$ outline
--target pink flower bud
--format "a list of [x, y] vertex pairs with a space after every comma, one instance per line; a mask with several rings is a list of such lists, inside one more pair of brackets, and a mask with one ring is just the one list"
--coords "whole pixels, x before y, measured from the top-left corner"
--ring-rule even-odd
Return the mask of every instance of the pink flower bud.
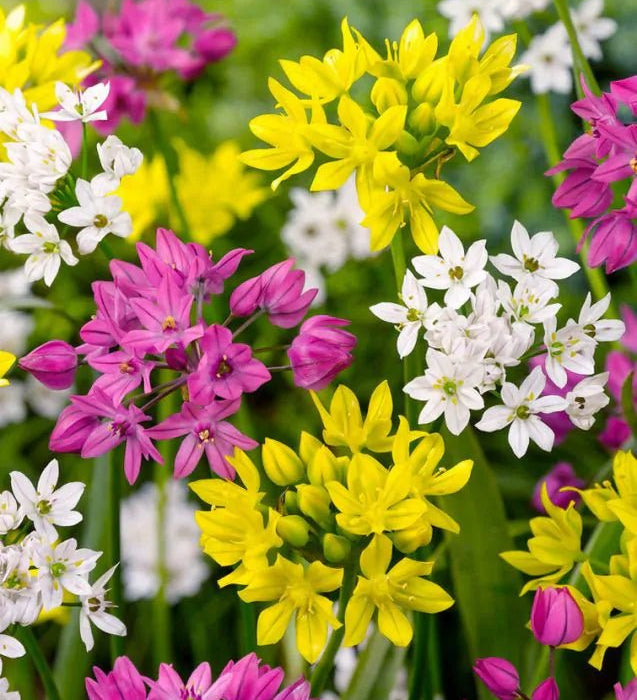
[[537, 640], [542, 644], [550, 646], [558, 646], [574, 642], [582, 635], [584, 627], [584, 621], [582, 612], [568, 589], [548, 587], [544, 589], [537, 589], [531, 612], [531, 628]]
[[350, 324], [346, 320], [324, 315], [317, 315], [303, 323], [298, 336], [294, 339], [288, 351], [296, 386], [308, 389], [318, 390], [328, 385], [339, 373], [350, 365], [353, 359], [350, 352], [355, 346], [357, 341], [354, 335], [339, 328]]
[[623, 689], [620, 683], [616, 683], [614, 686], [615, 696], [616, 694], [616, 700], [637, 700], [637, 678], [631, 680]]
[[550, 677], [538, 685], [531, 695], [531, 700], [559, 700], [559, 689], [555, 680], [553, 677]]
[[510, 662], [505, 659], [497, 657], [489, 657], [481, 659], [477, 659], [473, 667], [474, 671], [490, 692], [500, 700], [514, 700], [518, 694], [520, 680], [519, 675], [515, 667]]
[[73, 383], [77, 366], [77, 354], [75, 349], [66, 342], [59, 340], [52, 340], [36, 348], [30, 353], [19, 360], [19, 366], [24, 370], [30, 373], [38, 380], [48, 388], [56, 390], [69, 388]]
[[195, 39], [194, 46], [195, 51], [201, 55], [206, 62], [215, 62], [220, 60], [228, 54], [235, 46], [237, 42], [236, 36], [231, 30], [224, 28], [214, 28], [203, 32]]

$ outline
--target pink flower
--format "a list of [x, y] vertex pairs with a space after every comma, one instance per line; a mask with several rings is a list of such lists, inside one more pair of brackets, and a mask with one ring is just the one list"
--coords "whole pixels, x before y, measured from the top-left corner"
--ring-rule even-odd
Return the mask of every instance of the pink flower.
[[[637, 371], [637, 364], [625, 354], [617, 350], [613, 350], [607, 355], [605, 368], [609, 373], [608, 386], [608, 390], [618, 403], [621, 403], [621, 394], [624, 383], [630, 373]], [[633, 376], [633, 392], [637, 392], [637, 376]]]
[[31, 374], [39, 381], [50, 389], [59, 390], [68, 388], [73, 384], [77, 367], [77, 352], [73, 347], [64, 341], [58, 340], [52, 340], [41, 345], [19, 360], [19, 367]]
[[520, 682], [519, 675], [515, 667], [510, 662], [505, 659], [497, 657], [486, 657], [488, 658], [477, 659], [473, 667], [474, 671], [490, 692], [500, 700], [513, 700], [518, 697], [518, 693]]
[[143, 382], [145, 392], [151, 392], [150, 374], [155, 366], [154, 362], [146, 360], [134, 353], [122, 350], [90, 357], [86, 360], [90, 366], [103, 374], [95, 381], [93, 386], [102, 389], [113, 397], [114, 401], [119, 402], [129, 393], [135, 389]]
[[621, 344], [630, 351], [637, 353], [637, 314], [634, 313], [630, 307], [626, 305], [621, 305], [621, 313], [626, 329], [624, 334], [621, 339]]
[[112, 672], [106, 674], [97, 667], [92, 668], [96, 679], [87, 678], [85, 682], [86, 689], [89, 700], [146, 700], [147, 694], [143, 678], [128, 657], [120, 657], [116, 659]]
[[533, 507], [540, 513], [546, 513], [545, 509], [541, 501], [541, 497], [542, 486], [546, 484], [549, 498], [552, 503], [561, 508], [566, 509], [572, 500], [577, 504], [582, 499], [576, 491], [559, 491], [564, 487], [584, 488], [585, 482], [576, 475], [572, 465], [566, 462], [559, 462], [543, 477], [538, 481], [535, 487], [532, 502]]
[[354, 361], [350, 351], [355, 347], [357, 340], [354, 335], [340, 328], [349, 325], [349, 321], [325, 315], [317, 315], [302, 323], [298, 336], [294, 339], [288, 352], [296, 385], [306, 389], [319, 390], [328, 385], [337, 375]]
[[628, 78], [611, 82], [610, 86], [612, 95], [622, 102], [630, 106], [634, 114], [637, 114], [637, 76], [633, 76]]
[[559, 689], [555, 680], [553, 677], [549, 677], [544, 681], [540, 683], [532, 693], [531, 700], [559, 700]]
[[534, 599], [531, 612], [531, 629], [538, 642], [545, 645], [554, 647], [574, 642], [582, 635], [584, 628], [583, 614], [569, 590], [564, 587], [560, 588], [549, 587], [537, 589]]
[[193, 671], [185, 684], [172, 666], [164, 663], [159, 666], [159, 677], [156, 682], [150, 681], [151, 690], [147, 700], [166, 700], [199, 699], [208, 698], [208, 692], [212, 684], [212, 676], [210, 666], [207, 662], [203, 662]]
[[604, 430], [600, 433], [598, 437], [601, 443], [607, 448], [614, 451], [618, 449], [630, 438], [632, 433], [629, 425], [622, 419], [615, 416], [610, 416], [607, 421]]
[[244, 344], [232, 343], [232, 332], [221, 325], [214, 324], [208, 327], [200, 342], [203, 353], [196, 372], [188, 377], [188, 387], [191, 399], [194, 403], [206, 405], [216, 397], [227, 399], [237, 399], [245, 392], [253, 392], [270, 379], [271, 375], [263, 363], [253, 358], [250, 346]]
[[100, 27], [100, 20], [99, 16], [89, 2], [84, 0], [80, 0], [77, 5], [75, 20], [66, 26], [66, 34], [64, 46], [66, 50], [81, 49], [85, 47], [99, 31]]
[[615, 696], [616, 694], [616, 700], [637, 700], [637, 678], [633, 678], [623, 689], [620, 683], [616, 683], [614, 686]]

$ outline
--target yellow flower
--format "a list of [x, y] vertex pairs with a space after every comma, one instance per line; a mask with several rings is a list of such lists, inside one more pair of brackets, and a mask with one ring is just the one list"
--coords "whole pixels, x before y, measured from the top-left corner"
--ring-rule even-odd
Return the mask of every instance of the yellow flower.
[[[182, 141], [176, 141], [175, 145], [179, 161], [179, 172], [175, 178], [175, 183], [178, 198], [189, 224], [192, 240], [207, 245], [215, 238], [224, 234], [233, 226], [236, 219], [246, 220], [252, 213], [253, 209], [269, 196], [269, 190], [260, 186], [261, 178], [255, 173], [248, 173], [239, 159], [240, 149], [235, 141], [223, 141], [209, 156], [189, 147]], [[172, 211], [172, 225], [178, 230], [179, 224], [176, 212]]]
[[510, 551], [501, 553], [500, 556], [511, 565], [526, 574], [537, 577], [526, 583], [522, 590], [522, 594], [530, 590], [536, 590], [539, 586], [554, 584], [570, 571], [576, 562], [583, 561], [585, 555], [581, 552], [582, 517], [575, 509], [573, 500], [565, 510], [553, 504], [548, 495], [546, 484], [542, 486], [541, 499], [548, 516], [536, 517], [530, 520], [530, 527], [534, 536], [527, 541], [529, 551]]
[[16, 356], [8, 352], [4, 351], [0, 351], [0, 387], [9, 385], [9, 381], [4, 377], [16, 360]]
[[386, 40], [387, 56], [386, 61], [378, 61], [370, 65], [369, 72], [378, 77], [390, 77], [405, 81], [417, 78], [432, 62], [436, 54], [438, 46], [438, 36], [434, 33], [425, 36], [422, 26], [418, 20], [414, 19], [404, 29], [398, 44]]
[[433, 562], [422, 562], [404, 558], [389, 570], [392, 554], [392, 543], [385, 535], [376, 535], [360, 556], [360, 566], [363, 575], [358, 577], [358, 582], [345, 611], [345, 645], [353, 646], [363, 641], [374, 612], [378, 609], [378, 626], [381, 633], [397, 646], [407, 646], [412, 639], [413, 629], [403, 610], [415, 610], [420, 612], [435, 613], [445, 610], [453, 604], [453, 599], [438, 585], [421, 577], [431, 573]]
[[336, 629], [342, 626], [334, 615], [331, 601], [320, 593], [334, 591], [340, 587], [344, 570], [328, 567], [317, 561], [304, 568], [302, 564], [292, 562], [278, 555], [274, 566], [255, 572], [248, 586], [238, 594], [245, 602], [268, 601], [278, 601], [261, 612], [257, 625], [257, 643], [261, 645], [274, 644], [282, 638], [294, 613], [298, 651], [309, 663], [313, 663], [319, 658], [327, 642], [328, 626]]
[[116, 193], [122, 200], [124, 210], [130, 213], [133, 224], [133, 230], [128, 239], [132, 241], [139, 239], [142, 235], [153, 228], [157, 222], [168, 216], [170, 195], [168, 177], [164, 161], [161, 156], [156, 156], [151, 159], [144, 159], [136, 173], [123, 178]]

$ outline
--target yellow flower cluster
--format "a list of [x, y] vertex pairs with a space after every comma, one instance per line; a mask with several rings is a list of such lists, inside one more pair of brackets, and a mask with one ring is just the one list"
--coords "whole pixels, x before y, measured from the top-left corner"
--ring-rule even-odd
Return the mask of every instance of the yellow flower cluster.
[[[582, 518], [571, 503], [566, 511], [552, 505], [544, 488], [542, 499], [549, 517], [533, 518], [531, 525], [534, 536], [528, 542], [529, 552], [505, 552], [501, 556], [512, 565], [527, 574], [539, 577], [526, 584], [522, 592], [535, 589], [540, 585], [557, 582], [567, 574], [577, 562], [581, 562], [581, 573], [593, 598], [592, 602], [576, 590], [576, 599], [584, 614], [585, 635], [569, 648], [583, 649], [595, 639], [596, 648], [589, 663], [600, 670], [607, 649], [619, 647], [631, 636], [630, 661], [633, 672], [637, 674], [637, 613], [634, 606], [637, 599], [637, 460], [632, 453], [619, 451], [613, 460], [613, 481], [606, 481], [586, 490], [570, 489], [579, 492], [584, 503], [600, 523], [613, 524], [620, 531], [617, 550], [606, 554], [603, 560], [589, 557], [588, 551], [581, 551]], [[604, 568], [603, 573], [596, 573], [593, 568]]]
[[[212, 509], [196, 513], [204, 549], [219, 565], [236, 567], [218, 583], [241, 585], [240, 597], [245, 601], [271, 603], [259, 616], [257, 631], [259, 645], [279, 642], [294, 615], [298, 650], [311, 663], [317, 661], [326, 643], [329, 629], [344, 628], [344, 643], [351, 646], [361, 643], [376, 612], [380, 631], [396, 645], [407, 646], [413, 636], [407, 610], [435, 613], [450, 607], [454, 601], [440, 586], [423, 578], [431, 573], [434, 564], [403, 556], [432, 541], [433, 527], [459, 532], [458, 524], [430, 501], [430, 497], [454, 493], [464, 487], [470, 476], [473, 462], [466, 460], [446, 470], [438, 466], [445, 450], [441, 435], [412, 431], [402, 416], [395, 434], [391, 435], [393, 405], [387, 381], [374, 390], [365, 418], [355, 394], [344, 385], [337, 388], [328, 410], [313, 393], [324, 427], [322, 441], [304, 432], [297, 452], [277, 440], [267, 439], [262, 449], [263, 472], [278, 489], [266, 499], [259, 470], [246, 454], [238, 449], [231, 461], [242, 484], [211, 478], [190, 485]], [[336, 618], [329, 594], [341, 588], [341, 615]], [[387, 453], [389, 468], [377, 457]]]
[[[233, 141], [222, 142], [210, 155], [204, 155], [179, 140], [174, 143], [178, 158], [178, 173], [174, 179], [177, 196], [189, 225], [192, 240], [205, 245], [230, 230], [237, 219], [244, 220], [250, 217], [253, 211], [270, 193], [261, 186], [259, 176], [248, 172], [239, 160], [240, 147]], [[123, 180], [117, 194], [122, 197], [124, 209], [130, 213], [135, 226], [131, 239], [136, 240], [152, 227], [157, 221], [168, 219], [177, 231], [180, 226], [179, 218], [171, 206], [168, 174], [162, 157], [158, 155], [145, 161], [135, 174]]]
[[9, 385], [9, 381], [4, 377], [14, 363], [16, 359], [15, 355], [5, 351], [0, 351], [0, 387]]
[[[493, 97], [504, 90], [524, 68], [509, 66], [516, 49], [516, 34], [497, 39], [480, 56], [485, 34], [477, 14], [452, 41], [447, 54], [436, 58], [439, 38], [433, 33], [426, 36], [420, 23], [414, 19], [404, 30], [399, 42], [386, 41], [386, 57], [382, 57], [345, 19], [342, 24], [343, 48], [329, 50], [322, 60], [303, 55], [298, 62], [281, 60], [282, 69], [300, 97], [271, 77], [268, 86], [281, 111], [277, 114], [256, 116], [249, 125], [254, 134], [271, 147], [243, 152], [243, 163], [265, 170], [287, 169], [273, 183], [273, 189], [284, 180], [311, 167], [317, 150], [329, 159], [317, 168], [311, 187], [314, 191], [338, 189], [354, 171], [359, 201], [366, 215], [362, 225], [370, 227], [372, 250], [379, 250], [388, 245], [398, 229], [409, 223], [414, 240], [423, 253], [436, 254], [438, 230], [432, 214], [435, 208], [463, 215], [474, 209], [439, 175], [444, 164], [459, 150], [469, 162], [479, 155], [479, 151], [505, 132], [520, 106], [519, 101]], [[368, 75], [373, 79], [370, 93], [364, 94], [360, 79]]]
[[55, 87], [56, 80], [73, 86], [78, 85], [85, 77], [99, 66], [99, 62], [94, 62], [88, 53], [81, 51], [63, 51], [63, 45], [66, 35], [65, 22], [61, 19], [44, 28], [30, 23], [25, 25], [25, 5], [20, 5], [6, 15], [0, 10], [0, 86], [11, 92], [17, 88], [22, 91], [29, 106], [36, 105], [41, 112], [56, 106]]

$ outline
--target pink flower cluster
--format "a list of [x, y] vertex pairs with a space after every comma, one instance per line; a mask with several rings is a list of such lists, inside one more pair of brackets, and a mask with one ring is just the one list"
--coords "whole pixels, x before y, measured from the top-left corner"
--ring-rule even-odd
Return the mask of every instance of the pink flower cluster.
[[[598, 97], [592, 94], [582, 78], [582, 83], [586, 97], [573, 103], [570, 108], [591, 126], [590, 132], [579, 136], [566, 151], [562, 162], [547, 172], [548, 175], [569, 170], [569, 174], [554, 194], [553, 203], [557, 207], [571, 209], [571, 217], [592, 219], [580, 244], [588, 237], [592, 236], [588, 259], [590, 266], [598, 266], [604, 263], [609, 273], [632, 264], [637, 258], [637, 128], [637, 124], [625, 124], [619, 117], [621, 103], [627, 105], [634, 116], [637, 116], [637, 76], [610, 83], [611, 92]], [[623, 182], [624, 207], [610, 209], [618, 182]]]
[[[99, 374], [88, 394], [71, 396], [71, 405], [62, 411], [50, 438], [50, 449], [60, 452], [79, 452], [85, 459], [101, 455], [125, 442], [124, 469], [130, 484], [137, 479], [143, 458], [163, 461], [153, 441], [183, 437], [174, 464], [175, 479], [190, 475], [204, 454], [212, 470], [225, 478], [234, 478], [234, 471], [226, 459], [238, 447], [249, 451], [258, 444], [225, 420], [238, 411], [243, 393], [252, 393], [272, 378], [268, 367], [256, 357], [250, 345], [237, 342], [237, 336], [259, 317], [266, 316], [272, 325], [289, 330], [301, 322], [318, 290], [304, 290], [305, 273], [293, 268], [293, 260], [282, 261], [236, 287], [230, 296], [228, 317], [222, 322], [207, 322], [208, 302], [223, 291], [225, 281], [235, 273], [243, 257], [252, 251], [237, 248], [214, 263], [202, 245], [180, 241], [171, 230], [158, 229], [155, 249], [143, 243], [136, 244], [140, 266], [114, 259], [109, 266], [114, 280], [92, 283], [98, 313], [79, 330], [83, 343], [77, 349], [62, 341], [49, 341], [20, 360], [20, 366], [52, 389], [66, 388], [72, 384], [79, 356]], [[321, 389], [351, 363], [356, 337], [343, 329], [346, 320], [320, 315], [303, 322], [288, 351], [289, 365], [275, 369], [291, 369], [296, 386], [308, 389]], [[180, 410], [153, 426], [150, 409], [174, 392], [182, 398]], [[233, 331], [229, 326], [245, 318]], [[154, 380], [162, 370], [160, 384]]]
[[100, 72], [89, 77], [88, 84], [106, 80], [110, 82], [110, 92], [104, 107], [109, 119], [93, 124], [104, 135], [113, 132], [122, 117], [127, 116], [134, 124], [143, 121], [149, 94], [157, 92], [157, 79], [167, 72], [176, 72], [184, 80], [191, 80], [197, 77], [208, 64], [223, 59], [236, 45], [236, 35], [225, 26], [221, 15], [208, 13], [196, 4], [187, 0], [123, 0], [118, 15], [107, 11], [101, 18], [88, 2], [80, 0], [74, 22], [68, 26], [65, 47], [69, 49], [86, 49], [97, 54], [104, 61]]
[[185, 683], [170, 664], [161, 664], [157, 681], [142, 676], [128, 657], [118, 657], [111, 672], [105, 673], [98, 668], [94, 668], [95, 679], [87, 678], [85, 684], [89, 700], [185, 700], [266, 700], [310, 700], [310, 685], [303, 677], [279, 692], [279, 688], [284, 678], [284, 671], [280, 668], [272, 668], [262, 663], [253, 652], [236, 662], [230, 661], [213, 683], [210, 665], [206, 662], [200, 664], [193, 672]]

